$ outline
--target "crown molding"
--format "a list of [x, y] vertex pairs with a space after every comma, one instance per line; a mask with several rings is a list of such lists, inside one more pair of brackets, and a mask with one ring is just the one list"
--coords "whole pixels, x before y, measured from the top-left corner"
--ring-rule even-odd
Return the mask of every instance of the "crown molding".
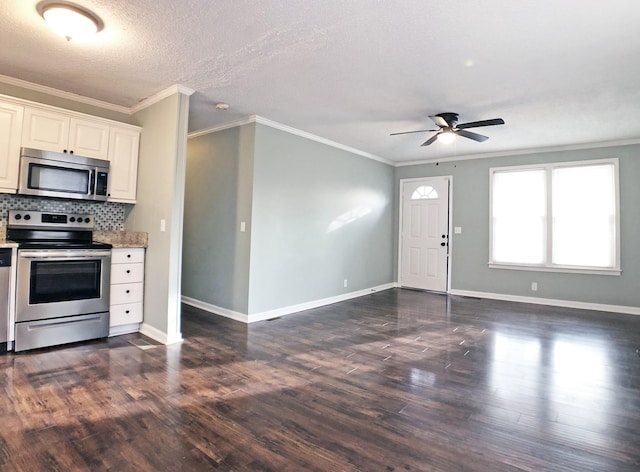
[[151, 96], [140, 101], [140, 102], [129, 109], [129, 114], [134, 114], [146, 108], [159, 102], [164, 99], [173, 95], [179, 93], [189, 96], [193, 94], [195, 90], [186, 87], [178, 84], [175, 84]]
[[425, 160], [395, 162], [393, 166], [399, 167], [428, 164], [457, 161], [478, 159], [515, 156], [557, 152], [579, 150], [593, 149], [640, 144], [640, 138], [629, 139], [567, 145], [525, 149], [478, 154], [471, 154], [452, 157], [436, 158]]
[[364, 157], [370, 159], [384, 163], [388, 165], [394, 166], [394, 162], [373, 154], [324, 138], [317, 135], [270, 120], [257, 115], [254, 115], [256, 123], [262, 124], [273, 128], [314, 141]]
[[217, 126], [189, 133], [188, 137], [192, 138], [251, 123], [261, 124], [276, 129], [323, 144], [354, 154], [392, 166], [394, 166], [393, 162], [383, 158], [364, 151], [359, 150], [313, 134], [268, 119], [257, 115], [252, 115], [246, 118], [227, 123]]
[[188, 133], [188, 138], [193, 138], [212, 133], [232, 128], [237, 127], [256, 122], [255, 116], [251, 116], [236, 120], [226, 123], [212, 127]]
[[0, 82], [7, 84], [34, 91], [86, 104], [125, 114], [130, 114], [130, 108], [106, 102], [88, 97], [67, 92], [61, 90], [46, 86], [7, 76], [0, 75]]
[[129, 115], [136, 113], [168, 97], [177, 93], [181, 93], [190, 96], [196, 91], [190, 88], [177, 84], [173, 85], [141, 101], [137, 104], [131, 107], [122, 106], [84, 96], [71, 93], [50, 87], [3, 75], [0, 75], [0, 82], [26, 89], [46, 94], [105, 109]]

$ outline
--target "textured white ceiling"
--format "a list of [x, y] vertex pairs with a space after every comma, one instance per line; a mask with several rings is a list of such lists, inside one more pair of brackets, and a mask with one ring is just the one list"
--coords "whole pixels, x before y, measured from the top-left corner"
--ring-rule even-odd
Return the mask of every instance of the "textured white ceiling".
[[[91, 42], [68, 42], [50, 32], [35, 10], [36, 0], [1, 0], [0, 5], [0, 74], [88, 97], [128, 107], [177, 83], [197, 91], [191, 98], [190, 132], [257, 115], [396, 162], [583, 144], [640, 139], [640, 3], [636, 0], [519, 0], [472, 0], [448, 2], [440, 0], [75, 0], [101, 17], [106, 27]], [[460, 122], [502, 117], [507, 125], [474, 129], [490, 137], [484, 144], [458, 137], [453, 145], [419, 146], [431, 133], [392, 136], [388, 133], [433, 127], [428, 115], [448, 111], [460, 113]], [[228, 111], [216, 111], [217, 101], [231, 104]]]

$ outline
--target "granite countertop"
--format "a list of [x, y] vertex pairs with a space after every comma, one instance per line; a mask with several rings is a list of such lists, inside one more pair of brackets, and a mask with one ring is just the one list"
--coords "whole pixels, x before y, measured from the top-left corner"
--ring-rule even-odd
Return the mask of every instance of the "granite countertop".
[[114, 248], [147, 248], [148, 244], [148, 233], [144, 232], [118, 231], [93, 231], [93, 240], [97, 242], [107, 243], [111, 244]]

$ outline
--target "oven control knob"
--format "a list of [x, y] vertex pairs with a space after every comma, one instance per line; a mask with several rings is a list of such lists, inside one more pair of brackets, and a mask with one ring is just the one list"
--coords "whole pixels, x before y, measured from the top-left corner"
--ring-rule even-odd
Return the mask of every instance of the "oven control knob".
[[17, 215], [16, 213], [14, 218], [17, 220], [18, 220], [22, 219], [22, 215], [18, 213]]
[[90, 223], [90, 221], [91, 221], [89, 217], [86, 217], [84, 220], [85, 223]]
[[28, 221], [29, 220], [31, 219], [31, 216], [28, 214], [27, 213], [24, 217], [24, 219]]
[[69, 220], [71, 223], [75, 222], [75, 216], [74, 218], [73, 216], [69, 218]]

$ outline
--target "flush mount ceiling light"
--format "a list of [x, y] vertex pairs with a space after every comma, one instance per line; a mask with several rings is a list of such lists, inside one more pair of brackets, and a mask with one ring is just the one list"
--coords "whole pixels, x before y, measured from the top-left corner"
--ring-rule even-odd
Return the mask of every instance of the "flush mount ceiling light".
[[227, 110], [229, 109], [229, 105], [226, 103], [217, 103], [215, 106], [216, 109], [219, 110]]
[[94, 14], [88, 10], [71, 3], [49, 3], [45, 2], [38, 5], [37, 9], [40, 14], [55, 33], [64, 37], [69, 41], [86, 39], [101, 30], [104, 26], [101, 20]]

